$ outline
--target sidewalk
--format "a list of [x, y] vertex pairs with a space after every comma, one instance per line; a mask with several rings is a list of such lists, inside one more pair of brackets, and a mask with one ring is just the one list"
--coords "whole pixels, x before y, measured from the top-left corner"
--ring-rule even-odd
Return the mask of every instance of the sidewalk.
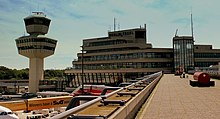
[[143, 111], [138, 118], [139, 119], [220, 119], [220, 80], [215, 80], [215, 87], [191, 87], [189, 84], [189, 79], [192, 79], [192, 76], [189, 76], [189, 78], [185, 78], [181, 79], [179, 76], [175, 76], [172, 74], [165, 74], [160, 81], [155, 89], [155, 90], [145, 106], [143, 110]]

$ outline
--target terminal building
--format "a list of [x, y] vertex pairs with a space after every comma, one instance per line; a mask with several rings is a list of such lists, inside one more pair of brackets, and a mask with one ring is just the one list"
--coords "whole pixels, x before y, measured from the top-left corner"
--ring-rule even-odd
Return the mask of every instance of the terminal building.
[[116, 79], [120, 77], [124, 78], [122, 79], [139, 77], [141, 76], [159, 71], [163, 71], [166, 73], [174, 73], [181, 70], [187, 72], [191, 70], [195, 69], [195, 67], [207, 67], [211, 65], [216, 65], [220, 60], [220, 49], [213, 49], [211, 45], [198, 45], [194, 44], [194, 38], [191, 36], [174, 36], [172, 40], [173, 48], [153, 48], [151, 44], [147, 42], [147, 35], [146, 24], [144, 27], [108, 32], [108, 37], [103, 37], [88, 39], [83, 39], [82, 52], [77, 54], [78, 59], [72, 61], [73, 67], [65, 70], [68, 79], [74, 79], [78, 81], [82, 79], [86, 81], [95, 79], [104, 80], [114, 78], [112, 79]]

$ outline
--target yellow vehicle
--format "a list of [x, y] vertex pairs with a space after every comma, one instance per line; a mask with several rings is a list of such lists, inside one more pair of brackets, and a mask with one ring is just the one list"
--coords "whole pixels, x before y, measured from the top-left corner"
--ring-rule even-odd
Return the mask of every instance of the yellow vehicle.
[[27, 99], [18, 101], [14, 101], [0, 102], [0, 105], [8, 108], [12, 110], [13, 111], [25, 110], [28, 111], [42, 109], [54, 108], [59, 107], [66, 107], [71, 99], [72, 99], [72, 96], [60, 96], [58, 97], [41, 98]]

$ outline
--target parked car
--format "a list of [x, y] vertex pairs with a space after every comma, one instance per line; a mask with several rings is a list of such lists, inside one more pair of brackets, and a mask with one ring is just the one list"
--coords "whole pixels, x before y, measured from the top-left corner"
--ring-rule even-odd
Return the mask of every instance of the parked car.
[[11, 100], [11, 97], [6, 95], [5, 97], [5, 95], [3, 96], [0, 92], [0, 100]]
[[28, 93], [23, 93], [21, 97], [25, 99], [27, 99], [37, 97], [37, 95], [33, 93], [30, 93], [26, 92]]

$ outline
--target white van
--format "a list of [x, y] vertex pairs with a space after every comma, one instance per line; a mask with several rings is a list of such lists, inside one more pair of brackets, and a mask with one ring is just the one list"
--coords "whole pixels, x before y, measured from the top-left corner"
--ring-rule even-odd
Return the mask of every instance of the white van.
[[9, 109], [5, 107], [1, 106], [0, 107], [0, 119], [19, 119], [17, 115], [14, 114], [16, 113], [14, 113]]

